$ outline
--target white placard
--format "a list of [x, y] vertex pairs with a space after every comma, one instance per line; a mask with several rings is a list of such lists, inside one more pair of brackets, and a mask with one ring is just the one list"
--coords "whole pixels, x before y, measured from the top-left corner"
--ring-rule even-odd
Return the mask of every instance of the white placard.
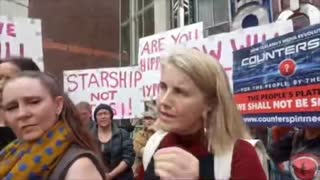
[[138, 53], [139, 65], [141, 71], [143, 75], [143, 81], [144, 85], [143, 92], [145, 99], [149, 100], [151, 99], [155, 99], [158, 93], [159, 84], [160, 76], [160, 60], [167, 47], [172, 45], [176, 45], [190, 41], [198, 40], [203, 39], [203, 22], [190, 25], [160, 33], [150, 36], [139, 39], [139, 49]]
[[33, 60], [43, 72], [44, 69], [42, 38], [41, 24], [41, 20], [37, 19], [26, 18], [20, 17], [14, 17], [0, 16], [0, 58], [3, 58], [15, 56], [32, 58]]
[[113, 108], [115, 115], [114, 119], [120, 119], [140, 117], [144, 110], [144, 106], [142, 90], [143, 83], [142, 82], [142, 74], [139, 70], [138, 66], [133, 67], [113, 68], [88, 69], [86, 70], [80, 70], [64, 71], [64, 89], [75, 104], [79, 103], [81, 101], [85, 101], [90, 103], [93, 109], [101, 103], [108, 104]]

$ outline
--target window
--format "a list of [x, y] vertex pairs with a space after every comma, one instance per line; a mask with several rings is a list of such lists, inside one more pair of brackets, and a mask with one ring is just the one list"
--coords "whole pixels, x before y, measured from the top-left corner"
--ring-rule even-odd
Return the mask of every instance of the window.
[[230, 31], [229, 8], [229, 0], [171, 0], [171, 27], [174, 28], [178, 27], [178, 23], [179, 7], [183, 6], [184, 14], [185, 25], [190, 24], [197, 22], [203, 22], [204, 28], [204, 35], [206, 36], [215, 34]]
[[179, 27], [179, 15], [180, 7], [183, 7], [184, 19], [184, 24], [186, 25], [195, 23], [195, 7], [194, 0], [171, 0], [170, 8], [171, 10], [171, 28], [175, 28]]
[[229, 5], [229, 1], [225, 0], [198, 0], [198, 21], [202, 21], [204, 25], [204, 35], [207, 36], [224, 32], [226, 32], [230, 31], [229, 13], [230, 13]]
[[125, 60], [129, 60], [133, 65], [137, 63], [138, 54], [137, 54], [139, 46], [139, 38], [147, 36], [154, 34], [154, 0], [121, 0], [121, 49], [121, 59]]

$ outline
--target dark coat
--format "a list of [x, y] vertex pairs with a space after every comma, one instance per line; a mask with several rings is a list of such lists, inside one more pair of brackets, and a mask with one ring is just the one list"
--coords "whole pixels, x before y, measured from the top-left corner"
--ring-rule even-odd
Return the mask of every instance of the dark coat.
[[106, 149], [106, 145], [104, 144], [101, 145], [101, 149], [103, 152], [103, 156], [107, 156], [109, 157], [104, 157], [104, 159], [110, 157], [107, 167], [109, 168], [109, 171], [111, 171], [120, 164], [121, 161], [124, 161], [129, 167], [127, 170], [118, 177], [115, 179], [133, 179], [133, 173], [132, 168], [131, 168], [134, 162], [135, 158], [135, 153], [133, 147], [133, 143], [129, 133], [125, 130], [117, 127], [117, 126], [113, 124], [112, 127], [112, 137], [110, 141], [110, 154], [108, 155], [105, 154], [104, 151]]
[[0, 151], [5, 147], [11, 142], [16, 139], [16, 137], [12, 130], [8, 127], [0, 127]]

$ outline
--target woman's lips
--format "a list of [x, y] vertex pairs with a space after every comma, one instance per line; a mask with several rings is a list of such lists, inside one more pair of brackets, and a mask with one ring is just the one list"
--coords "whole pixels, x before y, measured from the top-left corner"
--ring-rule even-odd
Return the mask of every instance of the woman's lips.
[[36, 125], [25, 125], [21, 127], [21, 130], [24, 131], [32, 130], [35, 126], [36, 128]]
[[176, 117], [175, 115], [164, 112], [160, 112], [160, 119], [164, 121], [166, 121], [172, 119]]

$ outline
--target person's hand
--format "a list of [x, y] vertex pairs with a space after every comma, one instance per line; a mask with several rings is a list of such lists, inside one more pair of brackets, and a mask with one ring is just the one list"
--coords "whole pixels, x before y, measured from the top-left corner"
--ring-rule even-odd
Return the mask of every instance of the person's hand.
[[112, 180], [114, 177], [109, 173], [104, 174], [106, 175], [106, 180]]
[[180, 148], [176, 147], [170, 147], [168, 148], [164, 148], [157, 151], [154, 156], [155, 173], [162, 179], [198, 179], [199, 177], [199, 162], [197, 158], [188, 152]]
[[140, 152], [143, 156], [144, 151], [144, 147], [140, 149]]

